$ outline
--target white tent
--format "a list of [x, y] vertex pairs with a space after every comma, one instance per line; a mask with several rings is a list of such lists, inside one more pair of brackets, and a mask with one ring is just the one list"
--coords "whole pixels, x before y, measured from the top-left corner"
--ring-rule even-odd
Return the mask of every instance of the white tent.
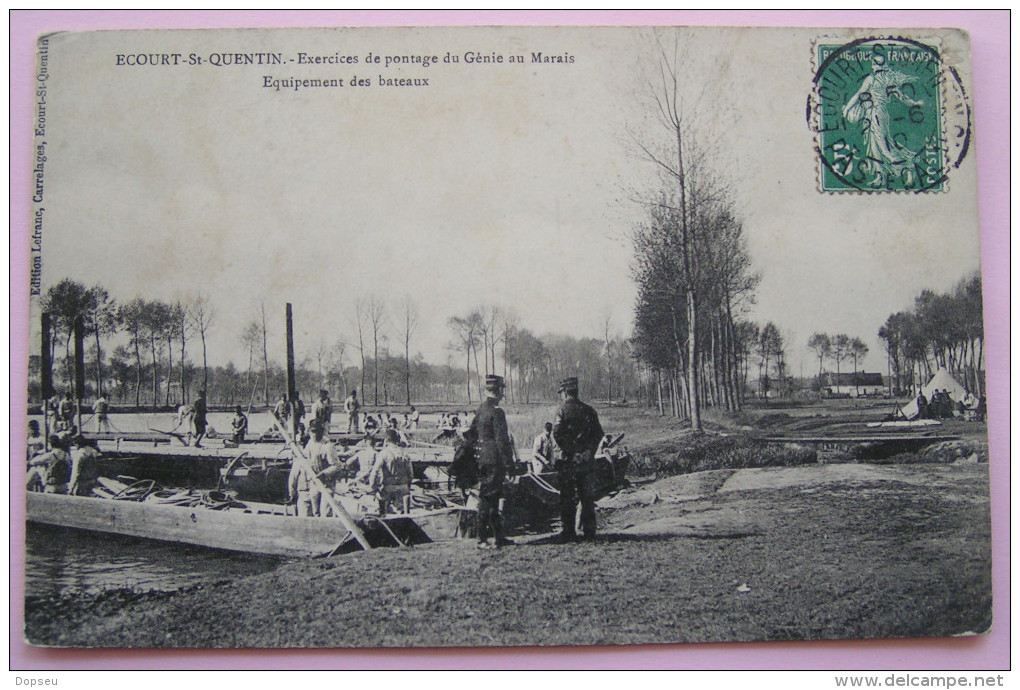
[[[937, 391], [946, 390], [949, 396], [954, 402], [963, 401], [968, 397], [968, 391], [944, 368], [939, 368], [927, 384], [922, 387], [921, 391], [927, 400], [931, 401], [933, 393]], [[899, 410], [907, 420], [914, 419], [919, 412], [916, 397]]]

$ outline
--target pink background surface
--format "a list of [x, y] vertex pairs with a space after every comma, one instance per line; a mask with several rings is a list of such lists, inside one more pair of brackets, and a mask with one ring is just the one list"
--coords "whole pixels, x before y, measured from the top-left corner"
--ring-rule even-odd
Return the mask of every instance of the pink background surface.
[[[973, 64], [974, 154], [977, 158], [985, 308], [993, 543], [994, 624], [990, 635], [952, 639], [777, 643], [736, 643], [618, 647], [391, 650], [64, 650], [32, 648], [22, 642], [23, 601], [24, 497], [17, 489], [11, 495], [10, 532], [11, 596], [10, 614], [11, 670], [160, 669], [476, 669], [499, 668], [562, 669], [1006, 669], [1010, 668], [1009, 422], [1009, 11], [730, 11], [501, 12], [497, 11], [256, 12], [252, 11], [110, 12], [12, 11], [10, 15], [11, 87], [11, 245], [11, 401], [12, 457], [19, 457], [26, 403], [28, 298], [32, 100], [36, 36], [52, 31], [103, 29], [451, 25], [716, 25], [852, 27], [960, 27], [970, 33]], [[11, 487], [21, 485], [12, 463]]]

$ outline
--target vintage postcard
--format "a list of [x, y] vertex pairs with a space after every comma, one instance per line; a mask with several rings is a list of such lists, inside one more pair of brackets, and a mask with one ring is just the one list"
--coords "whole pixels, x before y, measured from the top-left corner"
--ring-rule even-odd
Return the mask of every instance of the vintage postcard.
[[985, 634], [993, 623], [988, 463], [987, 388], [969, 42], [961, 30], [627, 27], [422, 27], [58, 32], [39, 37], [33, 95], [30, 281], [27, 478], [25, 559], [24, 639], [33, 646], [124, 648], [498, 647], [946, 637]]

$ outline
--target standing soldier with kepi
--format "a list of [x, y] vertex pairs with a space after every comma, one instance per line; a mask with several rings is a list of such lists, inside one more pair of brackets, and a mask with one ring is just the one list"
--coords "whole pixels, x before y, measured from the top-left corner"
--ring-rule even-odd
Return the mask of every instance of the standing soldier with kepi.
[[476, 455], [479, 473], [478, 538], [478, 548], [491, 548], [488, 542], [488, 530], [492, 530], [497, 548], [514, 543], [503, 535], [499, 509], [507, 467], [512, 466], [513, 455], [505, 413], [499, 406], [504, 394], [504, 379], [497, 375], [487, 375], [486, 380], [486, 397], [479, 408], [467, 435], [476, 439]]
[[345, 411], [348, 415], [348, 433], [359, 433], [359, 420], [360, 404], [357, 397], [357, 388], [351, 390], [351, 395], [347, 398], [344, 404]]
[[99, 398], [95, 402], [93, 407], [96, 423], [96, 432], [104, 431], [110, 432], [109, 411], [109, 404], [104, 395], [100, 394]]
[[313, 421], [317, 421], [321, 424], [325, 434], [328, 436], [331, 428], [332, 406], [329, 396], [328, 390], [323, 389], [319, 391], [319, 399], [312, 406], [312, 415]]
[[604, 433], [595, 410], [578, 399], [578, 382], [576, 376], [561, 380], [559, 390], [563, 403], [558, 412], [552, 435], [562, 452], [562, 460], [558, 462], [560, 501], [562, 529], [560, 537], [563, 542], [576, 539], [575, 521], [577, 504], [581, 503], [581, 523], [585, 539], [594, 539], [596, 532], [594, 456]]

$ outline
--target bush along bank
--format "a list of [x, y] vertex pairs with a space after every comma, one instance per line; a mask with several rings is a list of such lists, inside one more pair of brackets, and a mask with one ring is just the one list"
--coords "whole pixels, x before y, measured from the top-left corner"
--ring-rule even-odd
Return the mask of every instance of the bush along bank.
[[774, 444], [740, 435], [719, 436], [702, 434], [689, 434], [663, 443], [658, 447], [634, 459], [632, 473], [638, 476], [652, 476], [658, 478], [709, 470], [793, 466], [817, 463], [818, 457], [816, 450], [807, 446], [796, 444]]
[[916, 451], [891, 454], [879, 455], [864, 448], [855, 455], [855, 460], [877, 464], [943, 464], [966, 463], [979, 464], [988, 462], [989, 454], [988, 445], [986, 441], [975, 439], [962, 439], [935, 443]]

